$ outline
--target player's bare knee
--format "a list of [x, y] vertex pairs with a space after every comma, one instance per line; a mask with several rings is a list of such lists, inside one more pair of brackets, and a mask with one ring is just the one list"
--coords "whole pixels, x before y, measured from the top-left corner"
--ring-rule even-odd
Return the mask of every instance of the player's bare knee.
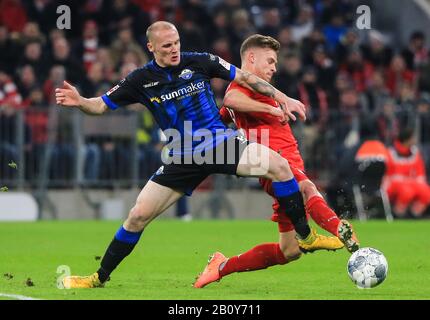
[[130, 210], [128, 221], [129, 223], [136, 227], [141, 228], [145, 227], [149, 222], [151, 220], [151, 216], [150, 212], [149, 212], [140, 206], [136, 205]]
[[290, 180], [293, 176], [291, 172], [290, 165], [289, 167], [288, 161], [280, 157], [279, 157], [273, 161], [272, 162], [273, 166], [271, 172], [273, 176], [273, 178], [277, 181], [283, 181]]

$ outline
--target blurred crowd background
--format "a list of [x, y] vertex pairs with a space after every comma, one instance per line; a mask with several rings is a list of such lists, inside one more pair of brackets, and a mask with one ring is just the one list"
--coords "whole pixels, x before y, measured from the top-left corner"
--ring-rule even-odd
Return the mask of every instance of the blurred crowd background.
[[[357, 1], [349, 0], [85, 0], [78, 1], [31, 0], [0, 0], [0, 184], [12, 188], [65, 188], [87, 186], [98, 188], [127, 187], [143, 184], [160, 164], [159, 156], [163, 143], [158, 129], [148, 111], [135, 106], [108, 115], [102, 120], [86, 117], [71, 110], [62, 110], [55, 105], [54, 89], [66, 79], [78, 88], [84, 97], [100, 96], [131, 71], [152, 58], [146, 48], [145, 30], [155, 20], [166, 20], [175, 24], [180, 32], [182, 50], [211, 52], [240, 67], [239, 47], [242, 41], [251, 34], [258, 33], [276, 38], [282, 44], [274, 84], [278, 89], [306, 104], [308, 112], [307, 123], [293, 123], [309, 175], [324, 191], [339, 186], [340, 173], [339, 160], [350, 150], [370, 137], [390, 146], [404, 128], [412, 128], [428, 170], [430, 166], [430, 65], [428, 40], [422, 30], [411, 32], [408, 43], [403, 44], [394, 37], [374, 29], [362, 31], [355, 27]], [[69, 5], [71, 13], [71, 30], [57, 30], [57, 6]], [[220, 106], [227, 82], [215, 79], [212, 86]], [[228, 188], [255, 186], [244, 179], [227, 183]], [[201, 188], [213, 188], [216, 184], [213, 179], [204, 183]], [[18, 163], [18, 171], [10, 162]]]

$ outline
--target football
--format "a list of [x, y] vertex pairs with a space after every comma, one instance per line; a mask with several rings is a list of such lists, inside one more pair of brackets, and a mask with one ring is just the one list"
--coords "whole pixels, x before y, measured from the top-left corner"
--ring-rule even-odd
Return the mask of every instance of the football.
[[356, 284], [358, 288], [369, 289], [377, 286], [383, 282], [387, 276], [388, 268], [388, 263], [383, 253], [376, 249], [367, 247], [368, 248], [361, 248], [352, 254], [348, 261], [347, 268], [348, 274], [352, 281]]

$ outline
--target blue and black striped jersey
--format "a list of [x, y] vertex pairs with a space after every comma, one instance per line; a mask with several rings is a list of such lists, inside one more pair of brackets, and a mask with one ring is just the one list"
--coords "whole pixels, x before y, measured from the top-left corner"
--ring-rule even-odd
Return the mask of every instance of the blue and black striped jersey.
[[140, 103], [146, 106], [152, 113], [155, 119], [162, 130], [175, 129], [181, 135], [182, 145], [180, 149], [180, 154], [188, 154], [198, 150], [205, 150], [213, 148], [226, 139], [236, 134], [234, 131], [228, 130], [221, 120], [210, 83], [210, 78], [221, 78], [230, 81], [234, 79], [236, 71], [235, 66], [212, 54], [183, 52], [178, 66], [164, 68], [157, 65], [154, 59], [144, 66], [133, 71], [124, 79], [101, 97], [110, 109], [114, 109], [135, 103]]

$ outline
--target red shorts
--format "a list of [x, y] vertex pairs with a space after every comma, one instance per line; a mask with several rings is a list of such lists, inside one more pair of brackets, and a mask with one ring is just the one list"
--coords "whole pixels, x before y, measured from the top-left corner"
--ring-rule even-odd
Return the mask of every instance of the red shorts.
[[[289, 217], [285, 213], [280, 210], [280, 206], [276, 198], [275, 198], [272, 186], [272, 180], [264, 178], [260, 178], [259, 181], [263, 188], [267, 193], [273, 197], [274, 201], [272, 205], [273, 211], [271, 218], [271, 221], [278, 222], [278, 226], [279, 232], [288, 232], [294, 230], [294, 227]], [[293, 159], [288, 159], [291, 170], [294, 176], [298, 183], [305, 180], [310, 179], [305, 175], [303, 161], [300, 157], [300, 161], [290, 161]], [[308, 213], [306, 215], [309, 220]]]

